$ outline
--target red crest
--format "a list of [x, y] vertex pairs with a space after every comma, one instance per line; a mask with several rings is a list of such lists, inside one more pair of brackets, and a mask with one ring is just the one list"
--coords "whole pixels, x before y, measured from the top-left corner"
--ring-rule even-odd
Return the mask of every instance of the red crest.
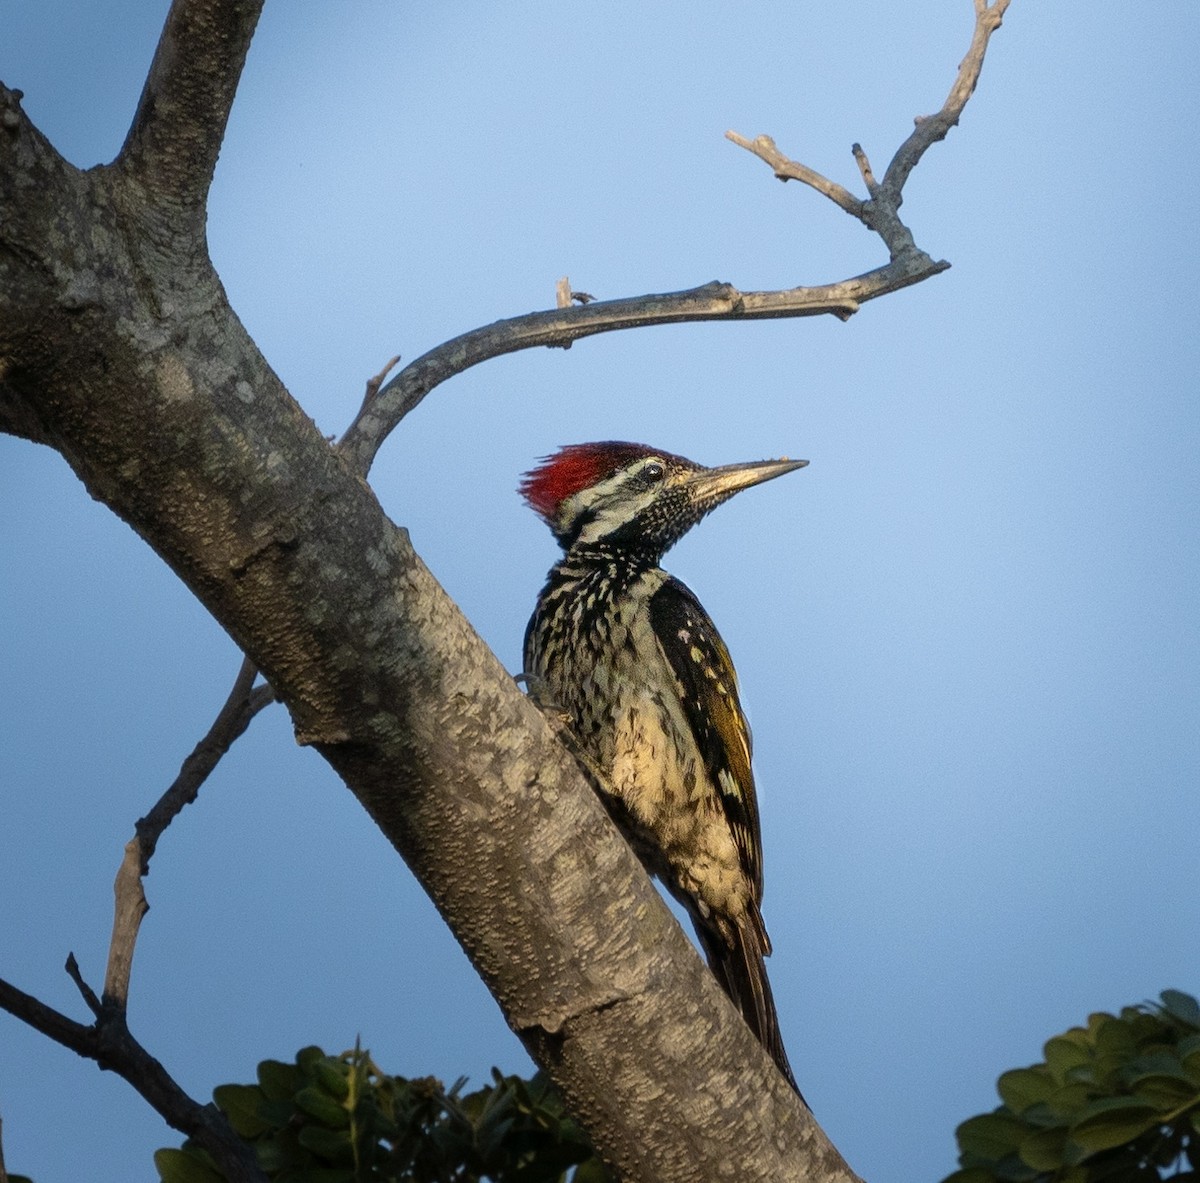
[[646, 456], [659, 455], [668, 458], [668, 454], [643, 445], [620, 441], [606, 441], [565, 446], [551, 456], [545, 457], [537, 467], [524, 475], [517, 489], [532, 508], [547, 521], [553, 523], [559, 507], [565, 499], [609, 476], [632, 461]]

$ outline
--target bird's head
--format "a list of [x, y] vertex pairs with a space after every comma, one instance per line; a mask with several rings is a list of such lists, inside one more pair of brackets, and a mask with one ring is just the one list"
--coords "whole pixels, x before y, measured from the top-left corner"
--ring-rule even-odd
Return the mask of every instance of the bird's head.
[[602, 546], [640, 550], [659, 557], [706, 514], [740, 490], [805, 466], [808, 461], [780, 459], [707, 468], [677, 455], [640, 444], [610, 441], [566, 446], [544, 460], [523, 478], [518, 490], [533, 509], [545, 520], [564, 550]]

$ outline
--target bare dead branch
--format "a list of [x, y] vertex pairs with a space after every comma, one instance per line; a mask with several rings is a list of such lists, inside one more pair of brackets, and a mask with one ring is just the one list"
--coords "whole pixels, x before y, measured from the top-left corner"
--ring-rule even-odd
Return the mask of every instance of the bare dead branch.
[[205, 204], [228, 116], [263, 0], [173, 0], [128, 136], [117, 160], [118, 166], [137, 180], [160, 208], [167, 208], [184, 218], [193, 232], [202, 231]]
[[[232, 1183], [267, 1183], [248, 1144], [240, 1140], [216, 1107], [201, 1105], [185, 1093], [162, 1066], [131, 1036], [122, 1013], [102, 1008], [93, 1025], [83, 1026], [0, 978], [0, 1007], [51, 1039], [123, 1077], [173, 1127], [194, 1140], [208, 1152]], [[76, 964], [72, 976], [85, 995], [96, 996], [82, 980]]]
[[757, 156], [773, 168], [776, 178], [782, 181], [797, 180], [808, 185], [831, 200], [846, 212], [861, 219], [863, 202], [839, 184], [830, 180], [809, 167], [791, 159], [781, 152], [771, 137], [762, 134], [752, 141], [734, 131], [730, 130], [725, 133], [727, 139]]
[[934, 143], [942, 139], [957, 122], [978, 81], [990, 35], [999, 27], [1010, 0], [974, 0], [976, 18], [972, 41], [945, 104], [935, 115], [917, 118], [914, 132], [899, 146], [881, 182], [876, 181], [866, 154], [858, 143], [851, 148], [870, 199], [862, 202], [842, 186], [783, 154], [769, 136], [761, 135], [752, 140], [730, 130], [726, 138], [765, 161], [780, 180], [798, 180], [817, 190], [881, 237], [894, 261], [917, 249], [910, 231], [899, 218], [903, 186], [926, 150]]
[[151, 810], [135, 824], [142, 858], [141, 873], [145, 874], [159, 838], [174, 817], [187, 805], [194, 801], [201, 786], [236, 739], [240, 737], [256, 714], [275, 699], [270, 686], [253, 687], [258, 671], [249, 659], [244, 660], [231, 692], [209, 730], [183, 762], [176, 778]]
[[[537, 312], [495, 322], [456, 337], [415, 359], [383, 388], [372, 406], [359, 414], [339, 445], [359, 472], [367, 472], [379, 447], [396, 425], [436, 386], [470, 367], [503, 354], [541, 346], [563, 347], [578, 339], [605, 332], [662, 324], [709, 320], [740, 320], [832, 314], [846, 320], [862, 302], [935, 273], [910, 264], [905, 273], [880, 271], [822, 287], [800, 287], [782, 291], [742, 292], [730, 284], [717, 281], [686, 291], [604, 301]], [[939, 271], [943, 266], [926, 260], [923, 265]]]
[[367, 381], [363, 401], [360, 407], [360, 415], [373, 405], [385, 380], [401, 359], [399, 355], [395, 355], [386, 363], [382, 369]]
[[363, 475], [388, 434], [436, 385], [481, 362], [506, 353], [542, 346], [565, 348], [578, 339], [598, 333], [684, 321], [806, 316], [829, 313], [847, 320], [863, 302], [923, 280], [948, 268], [949, 262], [935, 260], [915, 246], [912, 234], [897, 216], [904, 181], [926, 149], [956, 123], [977, 82], [989, 36], [998, 26], [1010, 0], [975, 0], [976, 24], [973, 39], [945, 106], [937, 115], [924, 119], [897, 152], [881, 184], [876, 181], [865, 151], [856, 143], [853, 152], [870, 199], [862, 201], [844, 187], [783, 154], [768, 135], [750, 140], [731, 130], [726, 137], [767, 162], [780, 180], [798, 180], [812, 187], [881, 236], [889, 249], [889, 265], [839, 283], [766, 292], [742, 292], [729, 283], [715, 282], [685, 291], [597, 302], [574, 308], [568, 277], [558, 280], [555, 309], [502, 320], [463, 334], [416, 358], [365, 404], [338, 446]]
[[[247, 657], [242, 664], [230, 694], [210, 728], [182, 764], [179, 774], [150, 811], [135, 824], [135, 836], [126, 844], [114, 885], [114, 922], [110, 942], [102, 1003], [98, 1001], [92, 1009], [100, 1006], [124, 1014], [127, 1004], [133, 957], [141, 922], [148, 910], [142, 882], [161, 835], [183, 808], [195, 800], [200, 788], [229, 748], [244, 732], [256, 714], [275, 699], [270, 686], [253, 687], [259, 671]], [[86, 999], [88, 989], [80, 976], [72, 954], [67, 969]]]
[[852, 153], [860, 170], [860, 174], [869, 193], [873, 200], [878, 194], [878, 183], [875, 178], [868, 158], [861, 145], [856, 142], [852, 146]]
[[65, 970], [75, 984], [87, 1006], [98, 1019], [104, 1012], [103, 1004], [83, 978], [73, 951], [68, 956], [65, 965]]
[[141, 922], [149, 908], [142, 883], [144, 861], [141, 843], [135, 835], [124, 847], [124, 855], [114, 883], [114, 918], [107, 963], [104, 988], [105, 1002], [124, 1011], [126, 1007], [135, 946]]
[[968, 52], [960, 64], [956, 79], [942, 108], [934, 115], [916, 118], [914, 130], [897, 151], [887, 169], [881, 186], [898, 209], [902, 189], [910, 173], [930, 146], [946, 137], [950, 129], [956, 125], [978, 82], [990, 37], [1000, 25], [1011, 0], [974, 0], [976, 23]]

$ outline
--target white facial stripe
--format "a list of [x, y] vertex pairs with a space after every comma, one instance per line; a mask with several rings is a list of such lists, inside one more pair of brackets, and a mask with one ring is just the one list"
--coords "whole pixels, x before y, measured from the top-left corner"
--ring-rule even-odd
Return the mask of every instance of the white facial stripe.
[[581, 531], [577, 541], [587, 544], [594, 543], [610, 534], [654, 502], [660, 489], [658, 483], [645, 483], [641, 478], [645, 469], [652, 464], [662, 465], [661, 458], [650, 456], [618, 471], [606, 479], [580, 491], [564, 501], [559, 513], [559, 523], [564, 527], [586, 514], [591, 518]]

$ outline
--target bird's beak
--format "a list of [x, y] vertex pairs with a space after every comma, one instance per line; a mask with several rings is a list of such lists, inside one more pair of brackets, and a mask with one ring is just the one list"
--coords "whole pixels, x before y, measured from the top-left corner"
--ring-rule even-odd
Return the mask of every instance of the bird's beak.
[[687, 485], [694, 501], [716, 505], [743, 489], [775, 478], [808, 465], [808, 460], [778, 459], [699, 469], [688, 476]]

